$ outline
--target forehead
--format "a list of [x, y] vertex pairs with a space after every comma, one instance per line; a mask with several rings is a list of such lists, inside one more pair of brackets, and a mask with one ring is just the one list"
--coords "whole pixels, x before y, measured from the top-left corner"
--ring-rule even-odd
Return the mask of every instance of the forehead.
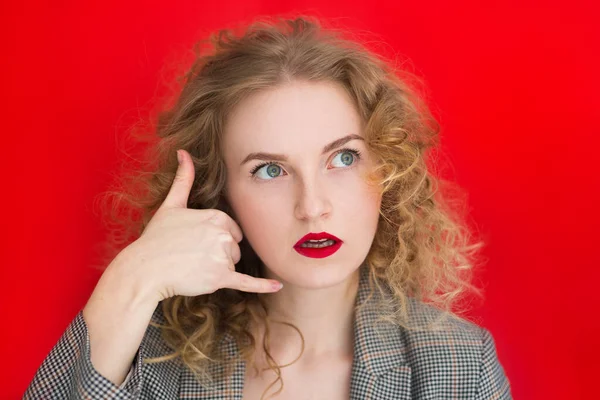
[[309, 148], [313, 145], [320, 150], [323, 145], [348, 134], [354, 133], [362, 136], [361, 121], [352, 100], [343, 87], [335, 83], [319, 82], [293, 81], [269, 90], [256, 93], [240, 102], [230, 115], [225, 128], [224, 139], [226, 153], [234, 153], [239, 157], [243, 153], [262, 150], [292, 153], [291, 150]]

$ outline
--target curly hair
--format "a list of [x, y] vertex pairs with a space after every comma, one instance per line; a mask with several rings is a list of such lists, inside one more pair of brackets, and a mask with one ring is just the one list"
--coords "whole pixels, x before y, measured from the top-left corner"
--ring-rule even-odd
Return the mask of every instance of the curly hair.
[[[230, 213], [224, 194], [226, 171], [222, 155], [221, 135], [229, 113], [239, 101], [255, 93], [294, 80], [338, 83], [350, 95], [365, 126], [366, 146], [379, 163], [368, 179], [382, 189], [382, 197], [378, 229], [364, 264], [367, 268], [372, 292], [387, 293], [387, 304], [382, 304], [380, 317], [412, 330], [407, 310], [409, 296], [443, 310], [443, 315], [459, 318], [461, 301], [467, 293], [481, 294], [481, 290], [471, 283], [478, 250], [483, 246], [466, 224], [463, 191], [434, 174], [433, 167], [428, 167], [427, 157], [439, 144], [440, 128], [417, 85], [421, 81], [414, 73], [394, 67], [391, 61], [346, 36], [350, 33], [342, 29], [325, 28], [323, 22], [307, 15], [293, 18], [257, 19], [239, 31], [223, 29], [196, 43], [194, 62], [182, 77], [182, 86], [173, 103], [158, 114], [158, 123], [150, 131], [140, 169], [121, 175], [118, 188], [106, 192], [114, 201], [105, 216], [114, 224], [108, 243], [115, 252], [141, 233], [166, 197], [177, 171], [176, 149], [186, 149], [192, 157], [196, 176], [187, 207], [197, 209], [215, 208]], [[268, 311], [259, 294], [222, 289], [213, 293], [196, 297], [174, 296], [161, 301], [166, 324], [160, 324], [164, 340], [173, 351], [170, 355], [144, 362], [160, 362], [177, 358], [191, 370], [203, 384], [208, 385], [214, 377], [208, 373], [211, 364], [230, 365], [217, 351], [218, 338], [227, 333], [234, 337], [240, 350], [239, 357], [251, 362], [257, 343], [247, 326], [254, 320], [267, 324], [267, 332], [262, 344], [270, 365], [281, 381], [280, 368], [268, 352]], [[257, 277], [261, 276], [260, 261], [245, 239], [240, 243], [242, 257], [235, 270]], [[443, 188], [456, 188], [453, 192], [439, 190]]]

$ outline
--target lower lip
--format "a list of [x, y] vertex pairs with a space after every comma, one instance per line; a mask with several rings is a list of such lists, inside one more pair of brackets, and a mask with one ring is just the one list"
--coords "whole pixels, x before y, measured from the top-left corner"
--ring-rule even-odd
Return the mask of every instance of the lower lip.
[[307, 257], [314, 258], [324, 258], [329, 256], [333, 254], [341, 247], [342, 243], [340, 240], [333, 245], [321, 248], [311, 248], [307, 247], [295, 246], [294, 249], [300, 254]]

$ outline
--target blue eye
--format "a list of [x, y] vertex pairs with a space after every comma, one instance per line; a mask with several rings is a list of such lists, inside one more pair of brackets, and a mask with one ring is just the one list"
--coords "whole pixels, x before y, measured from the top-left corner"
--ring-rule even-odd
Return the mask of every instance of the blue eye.
[[257, 166], [251, 171], [251, 175], [256, 176], [260, 179], [267, 180], [274, 178], [280, 175], [282, 169], [279, 165], [271, 163], [264, 163]]
[[[284, 171], [282, 167], [275, 163], [271, 162], [266, 162], [256, 166], [251, 170], [250, 175], [261, 180], [271, 180], [274, 178], [284, 175]], [[332, 166], [336, 168], [346, 168], [350, 167], [354, 164], [361, 158], [360, 151], [347, 148], [343, 148], [336, 153], [332, 161]], [[340, 164], [335, 164], [339, 161]]]
[[332, 161], [332, 166], [334, 161], [339, 159], [339, 160], [342, 164], [338, 166], [342, 168], [352, 165], [352, 164], [355, 160], [360, 158], [359, 154], [360, 154], [358, 151], [349, 149], [342, 149], [337, 153]]

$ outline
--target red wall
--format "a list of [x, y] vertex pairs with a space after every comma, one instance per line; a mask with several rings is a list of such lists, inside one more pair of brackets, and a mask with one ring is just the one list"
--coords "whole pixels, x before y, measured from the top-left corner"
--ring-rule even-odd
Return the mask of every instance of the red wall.
[[442, 124], [444, 149], [453, 163], [456, 180], [468, 190], [472, 216], [489, 242], [484, 254], [490, 260], [481, 279], [486, 283], [487, 301], [475, 311], [496, 339], [499, 357], [511, 381], [515, 399], [561, 399], [592, 398], [597, 393], [592, 386], [600, 372], [597, 339], [599, 335], [597, 288], [599, 257], [597, 251], [599, 184], [597, 164], [600, 78], [598, 7], [578, 1], [395, 1], [345, 4], [273, 1], [203, 3], [196, 1], [162, 2], [63, 2], [5, 2], [1, 5], [2, 79], [2, 195], [1, 288], [3, 380], [2, 398], [19, 398], [41, 362], [87, 299], [100, 275], [91, 268], [95, 247], [105, 232], [93, 210], [94, 197], [105, 189], [121, 158], [116, 141], [155, 95], [163, 93], [164, 66], [173, 64], [201, 33], [254, 15], [296, 11], [315, 11], [325, 17], [343, 17], [351, 27], [373, 31], [395, 51], [410, 58], [431, 89], [432, 105]]

